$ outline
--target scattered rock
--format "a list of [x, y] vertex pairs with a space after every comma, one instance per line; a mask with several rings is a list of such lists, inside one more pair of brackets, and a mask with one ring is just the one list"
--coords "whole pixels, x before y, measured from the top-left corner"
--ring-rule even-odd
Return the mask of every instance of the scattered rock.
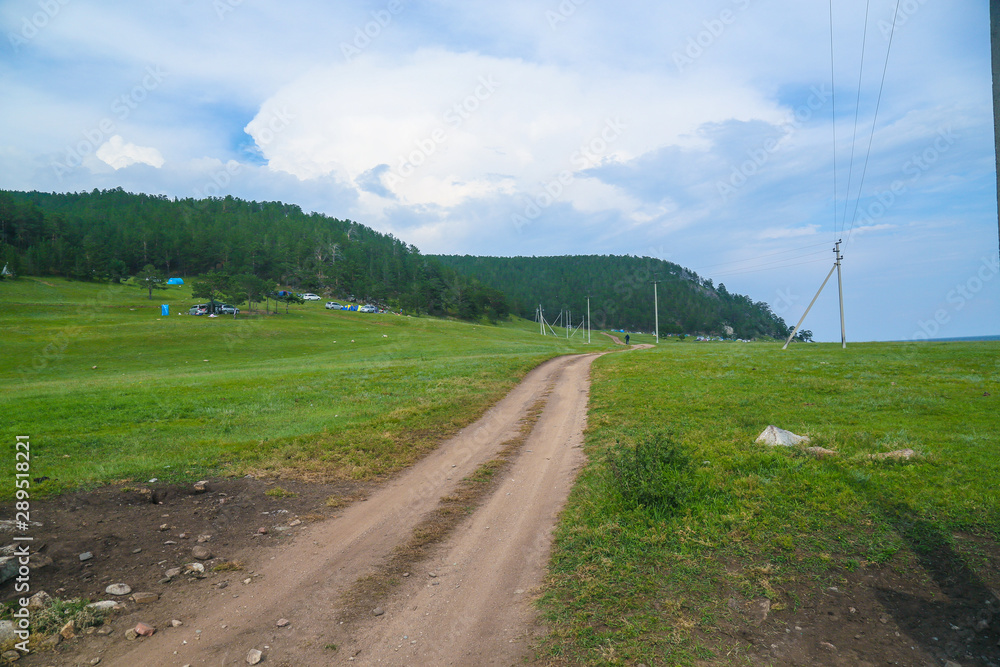
[[137, 549], [133, 549], [131, 553], [134, 555], [142, 552], [142, 549], [140, 548], [135, 548]]
[[128, 595], [132, 590], [130, 586], [126, 584], [122, 583], [119, 583], [110, 585], [106, 588], [105, 592], [109, 594], [119, 596]]
[[0, 621], [0, 644], [16, 638], [14, 622], [10, 621]]
[[195, 573], [200, 574], [205, 572], [204, 564], [192, 562], [187, 564], [184, 566], [185, 570], [189, 573]]
[[119, 603], [113, 600], [106, 600], [104, 601], [100, 601], [88, 604], [87, 608], [96, 610], [101, 611], [109, 611], [117, 608], [120, 606]]
[[248, 653], [246, 657], [246, 662], [251, 665], [255, 665], [261, 662], [262, 656], [263, 655], [261, 651], [256, 649], [251, 649]]
[[762, 598], [751, 605], [749, 612], [754, 623], [759, 626], [763, 624], [767, 619], [771, 608], [771, 604], [770, 600], [766, 598]]
[[200, 546], [195, 546], [192, 550], [192, 554], [196, 559], [203, 560], [207, 560], [212, 558], [212, 554], [206, 547]]
[[75, 623], [73, 620], [69, 620], [60, 630], [59, 633], [63, 638], [68, 640], [75, 638]]
[[97, 629], [96, 633], [99, 635], [105, 636], [109, 635], [113, 633], [113, 628], [108, 625], [104, 625]]
[[252, 581], [252, 579], [248, 577], [249, 578], [244, 579], [243, 582], [246, 585], [250, 584]]
[[152, 636], [156, 632], [155, 628], [151, 626], [141, 622], [139, 622], [134, 629], [135, 633], [140, 636]]
[[83, 562], [87, 561], [93, 558], [93, 554], [90, 552], [84, 552], [79, 555], [79, 559], [82, 563]]
[[48, 607], [51, 603], [51, 598], [46, 591], [39, 591], [30, 597], [27, 607], [30, 610], [40, 610]]
[[277, 627], [286, 627], [291, 624], [289, 620], [285, 618], [280, 618], [276, 623]]
[[775, 426], [769, 425], [757, 438], [755, 442], [772, 446], [792, 446], [810, 442], [809, 436], [801, 436]]
[[164, 542], [164, 545], [176, 545], [177, 543], [178, 542], [171, 540], [169, 540]]
[[42, 642], [42, 647], [46, 649], [52, 649], [59, 645], [64, 638], [58, 633], [52, 635]]
[[0, 558], [0, 584], [16, 576], [19, 568], [19, 564], [15, 556], [5, 556]]
[[178, 628], [185, 624], [184, 623], [183, 621], [179, 621], [175, 618], [174, 620], [170, 621], [170, 627], [174, 628]]
[[869, 456], [870, 459], [875, 460], [910, 460], [916, 456], [916, 452], [912, 449], [905, 449], [891, 452], [873, 454]]
[[268, 533], [268, 529], [265, 527], [260, 527], [257, 532], [259, 534], [264, 535]]
[[193, 487], [194, 492], [198, 494], [204, 493], [209, 490], [209, 480], [203, 480], [195, 483]]
[[155, 602], [159, 600], [159, 595], [155, 593], [149, 592], [139, 592], [132, 596], [133, 600], [138, 604], [146, 604]]
[[807, 447], [806, 451], [820, 459], [830, 457], [837, 456], [838, 452], [821, 447]]
[[21, 652], [17, 650], [13, 650], [4, 651], [0, 657], [9, 662], [15, 662], [19, 660], [21, 656]]
[[226, 581], [222, 581], [215, 585], [219, 589], [224, 589], [228, 587], [228, 582]]
[[91, 666], [92, 665], [96, 665], [100, 664], [101, 660], [100, 656], [95, 658], [90, 661]]
[[208, 534], [203, 534], [198, 536], [197, 541], [199, 543], [204, 543], [209, 541], [212, 539], [212, 535]]
[[179, 539], [188, 539], [188, 537], [189, 537], [187, 533], [181, 533], [178, 535]]
[[820, 648], [830, 652], [837, 652], [837, 648], [831, 643], [827, 642], [820, 642], [819, 644]]
[[36, 553], [29, 556], [29, 569], [33, 570], [42, 568], [53, 564], [53, 559], [46, 555]]
[[294, 527], [299, 526], [302, 522], [298, 519], [293, 519], [289, 524], [289, 526]]
[[171, 579], [178, 576], [183, 572], [182, 568], [177, 567], [171, 568], [165, 571], [165, 576]]
[[436, 578], [437, 577], [437, 573], [435, 572], [430, 572], [428, 576], [432, 578]]
[[372, 612], [374, 616], [379, 616], [384, 615], [385, 611], [382, 607], [376, 607]]
[[125, 634], [125, 638], [130, 641], [137, 639], [138, 634], [134, 628], [129, 628]]
[[164, 523], [166, 524], [160, 524], [159, 529], [160, 531], [164, 531], [169, 530], [169, 524]]

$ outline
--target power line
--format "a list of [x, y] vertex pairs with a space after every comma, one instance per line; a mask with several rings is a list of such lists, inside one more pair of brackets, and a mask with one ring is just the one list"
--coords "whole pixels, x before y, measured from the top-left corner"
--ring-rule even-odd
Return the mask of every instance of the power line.
[[834, 209], [833, 215], [834, 223], [834, 235], [836, 238], [837, 232], [837, 203], [839, 196], [837, 180], [837, 164], [836, 101], [835, 92], [836, 88], [835, 79], [834, 25], [833, 12], [833, 0], [829, 0], [830, 29], [831, 76], [832, 129], [833, 127], [833, 163], [834, 199], [833, 197]]
[[858, 89], [856, 104], [856, 110], [853, 133], [851, 156], [849, 166], [849, 175], [845, 199], [845, 208], [843, 217], [840, 226], [841, 231], [846, 224], [847, 213], [849, 205], [853, 172], [853, 164], [855, 153], [860, 107], [861, 95], [867, 39], [867, 31], [870, 13], [870, 0], [866, 4], [866, 13], [861, 55]]
[[857, 220], [857, 214], [863, 189], [863, 186], [867, 171], [881, 99], [882, 97], [891, 48], [893, 40], [895, 26], [898, 18], [900, 0], [897, 0], [896, 8], [894, 14], [892, 26], [890, 33], [879, 91], [873, 120], [871, 133], [860, 184], [851, 226], [848, 232], [847, 243], [849, 241]]
[[701, 271], [708, 268], [733, 264], [739, 264], [779, 255], [820, 247], [826, 247], [830, 244], [824, 242], [776, 252], [741, 260], [735, 260], [727, 262], [723, 262], [711, 265], [706, 265], [692, 269], [692, 271]]
[[[809, 261], [790, 264], [785, 264], [769, 266], [762, 268], [750, 269], [717, 274], [711, 276], [716, 279], [722, 277], [730, 277], [740, 275], [769, 271], [773, 270], [789, 268], [811, 264], [815, 264], [823, 261], [819, 259], [813, 259]], [[814, 253], [817, 254], [827, 254], [824, 252], [822, 253]]]

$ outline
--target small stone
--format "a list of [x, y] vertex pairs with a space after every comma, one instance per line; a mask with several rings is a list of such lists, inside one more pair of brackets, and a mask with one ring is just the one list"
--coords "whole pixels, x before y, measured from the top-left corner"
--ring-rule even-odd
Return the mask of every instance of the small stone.
[[11, 649], [13, 650], [4, 651], [0, 657], [9, 662], [15, 662], [19, 660], [21, 656], [20, 651]]
[[109, 611], [114, 609], [118, 607], [119, 603], [113, 600], [106, 600], [104, 601], [100, 601], [88, 604], [87, 608], [96, 610], [101, 611]]
[[149, 592], [139, 592], [132, 596], [133, 600], [138, 604], [146, 604], [155, 602], [159, 600], [159, 595], [155, 593]]
[[172, 578], [178, 576], [182, 573], [182, 568], [177, 567], [166, 570], [165, 575], [168, 578]]
[[200, 543], [204, 543], [209, 541], [212, 539], [212, 535], [208, 534], [202, 534], [197, 537], [197, 542]]
[[195, 573], [200, 574], [205, 572], [204, 564], [193, 562], [185, 565], [184, 567], [186, 572], [194, 574]]
[[113, 628], [107, 625], [104, 625], [97, 629], [97, 634], [100, 635], [105, 636], [109, 635], [113, 633]]
[[30, 597], [27, 607], [30, 610], [40, 610], [48, 607], [51, 602], [51, 597], [44, 591], [39, 591]]
[[170, 530], [169, 529], [169, 524], [165, 523], [159, 526], [159, 530], [162, 531]]
[[379, 616], [384, 615], [385, 611], [382, 607], [376, 607], [372, 612], [374, 616]]
[[244, 579], [243, 582], [246, 585], [250, 584], [252, 581], [252, 579], [248, 577], [249, 578]]
[[246, 657], [246, 662], [251, 665], [255, 665], [261, 662], [262, 656], [263, 655], [261, 651], [256, 649], [251, 649], [248, 653]]
[[289, 620], [285, 618], [280, 618], [276, 623], [277, 627], [286, 627], [290, 624]]
[[90, 662], [91, 665], [96, 665], [100, 664], [102, 658], [98, 657], [93, 659]]
[[176, 545], [177, 543], [177, 542], [172, 540], [168, 540], [163, 543], [166, 545]]
[[222, 581], [215, 585], [219, 589], [224, 589], [228, 587], [228, 582], [226, 581]]
[[84, 552], [79, 555], [79, 559], [82, 563], [83, 562], [87, 561], [93, 558], [93, 554], [90, 552]]
[[197, 546], [192, 549], [192, 554], [196, 559], [203, 560], [207, 560], [212, 558], [212, 553], [206, 548], [202, 546]]
[[60, 629], [59, 634], [65, 639], [69, 640], [75, 638], [75, 622], [72, 620], [70, 620]]
[[175, 619], [174, 619], [170, 621], [171, 626], [175, 628], [183, 626], [183, 622], [179, 620]]
[[138, 636], [138, 634], [134, 628], [129, 628], [125, 634], [125, 638], [130, 641], [135, 640]]
[[180, 533], [178, 537], [180, 538], [178, 539], [188, 539], [188, 537], [189, 537], [187, 533]]
[[52, 635], [42, 642], [43, 648], [50, 649], [54, 648], [62, 641], [63, 637], [58, 633]]
[[289, 524], [289, 526], [294, 527], [299, 526], [302, 522], [298, 519], [293, 519]]
[[819, 646], [823, 649], [830, 652], [836, 652], [837, 648], [831, 643], [827, 642], [819, 642]]
[[428, 577], [435, 578], [438, 576], [436, 572], [430, 572]]
[[257, 532], [259, 534], [264, 535], [268, 533], [268, 529], [265, 527], [260, 527]]
[[106, 593], [113, 595], [119, 596], [128, 595], [132, 590], [130, 586], [126, 584], [122, 583], [116, 583], [108, 586], [105, 590]]
[[401, 575], [405, 578], [410, 576], [410, 573], [408, 572], [406, 572]]
[[144, 623], [140, 622], [133, 628], [137, 635], [142, 636], [152, 636], [156, 632], [155, 628]]
[[209, 490], [209, 480], [203, 480], [195, 483], [193, 487], [195, 493], [199, 494], [204, 493]]
[[138, 554], [142, 552], [142, 549], [140, 548], [135, 548], [137, 549], [133, 549], [131, 553], [134, 554]]

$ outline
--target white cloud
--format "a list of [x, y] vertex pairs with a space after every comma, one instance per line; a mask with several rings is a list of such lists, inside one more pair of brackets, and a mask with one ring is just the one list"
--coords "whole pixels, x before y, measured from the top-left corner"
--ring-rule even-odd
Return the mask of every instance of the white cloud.
[[96, 156], [105, 163], [116, 170], [140, 163], [149, 165], [158, 168], [162, 167], [164, 163], [164, 158], [156, 148], [139, 146], [132, 143], [125, 143], [123, 138], [119, 135], [115, 135], [97, 149]]
[[820, 233], [820, 225], [816, 224], [812, 224], [803, 227], [791, 228], [780, 228], [774, 227], [763, 230], [758, 234], [758, 238], [763, 240], [787, 239], [814, 236]]

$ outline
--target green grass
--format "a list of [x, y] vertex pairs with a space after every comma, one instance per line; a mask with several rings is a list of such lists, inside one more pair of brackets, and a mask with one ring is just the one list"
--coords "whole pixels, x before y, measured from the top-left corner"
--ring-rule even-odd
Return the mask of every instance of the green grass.
[[[319, 301], [291, 307], [289, 314], [209, 318], [189, 316], [190, 287], [179, 286], [155, 293], [151, 302], [141, 290], [127, 286], [27, 278], [0, 282], [0, 380], [5, 386], [0, 398], [5, 456], [12, 464], [14, 435], [31, 436], [31, 476], [51, 478], [33, 488], [36, 495], [125, 479], [189, 480], [213, 473], [259, 473], [319, 479], [340, 478], [369, 479], [404, 468], [447, 435], [470, 423], [542, 360], [564, 353], [613, 347], [603, 336], [590, 346], [536, 334], [533, 323], [520, 321], [494, 326], [433, 319], [327, 311]], [[160, 304], [170, 304], [171, 316], [160, 317]], [[0, 497], [9, 497], [13, 490], [3, 488]]]
[[[720, 623], [731, 623], [727, 600], [768, 597], [775, 615], [796, 608], [800, 596], [820, 592], [857, 568], [885, 564], [906, 571], [931, 571], [943, 547], [952, 547], [972, 570], [983, 565], [958, 542], [965, 534], [1000, 540], [1000, 456], [996, 435], [1000, 430], [1000, 344], [857, 344], [844, 351], [837, 345], [796, 345], [784, 353], [778, 344], [677, 344], [671, 340], [657, 349], [606, 356], [595, 362], [587, 442], [588, 461], [562, 518], [542, 606], [552, 633], [541, 645], [542, 659], [558, 663], [603, 665], [728, 663], [732, 633], [720, 632]], [[769, 423], [812, 437], [813, 444], [840, 452], [838, 457], [821, 460], [799, 449], [767, 448], [753, 441]], [[921, 456], [911, 462], [873, 462], [867, 455], [906, 448], [915, 449]]]

